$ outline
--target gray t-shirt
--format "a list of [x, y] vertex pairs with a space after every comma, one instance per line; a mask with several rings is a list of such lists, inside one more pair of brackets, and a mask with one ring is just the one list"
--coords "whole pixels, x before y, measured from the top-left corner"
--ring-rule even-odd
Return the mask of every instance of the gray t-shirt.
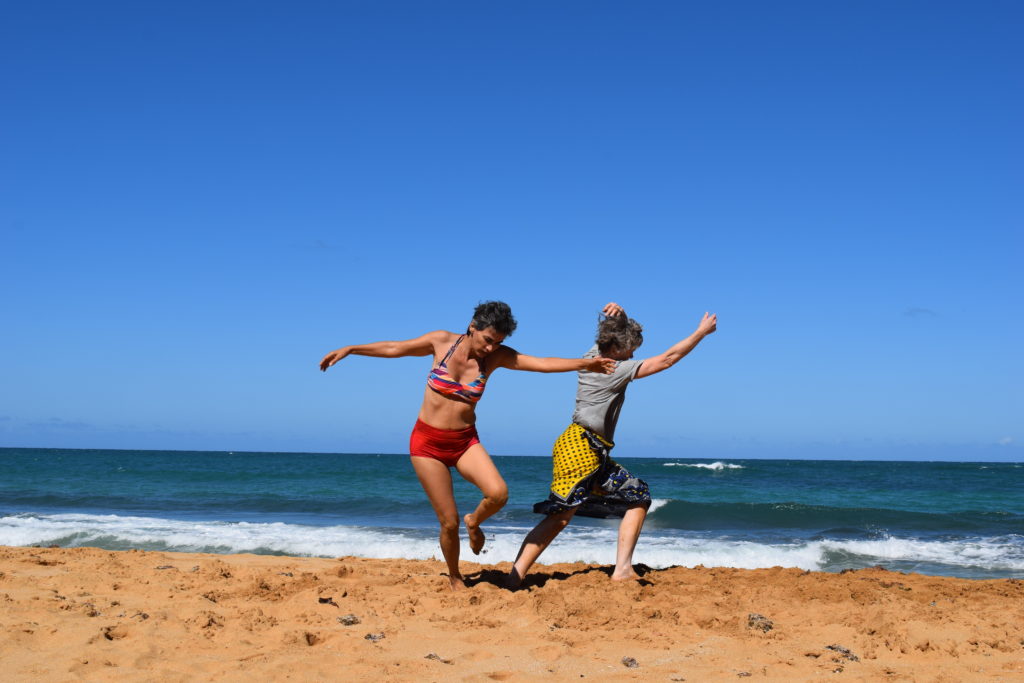
[[[613, 442], [615, 429], [627, 386], [635, 377], [643, 360], [625, 360], [618, 362], [614, 371], [608, 375], [586, 371], [578, 371], [578, 384], [573, 421], [587, 429], [598, 434], [609, 442]], [[598, 349], [595, 344], [584, 356], [584, 359], [598, 356]]]

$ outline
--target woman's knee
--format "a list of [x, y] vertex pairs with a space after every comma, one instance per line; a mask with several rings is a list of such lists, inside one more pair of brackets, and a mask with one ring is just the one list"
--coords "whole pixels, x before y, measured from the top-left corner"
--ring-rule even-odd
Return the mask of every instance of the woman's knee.
[[448, 514], [439, 514], [438, 519], [442, 533], [458, 533], [460, 522], [458, 514], [457, 512], [450, 515]]
[[483, 496], [493, 504], [499, 507], [503, 506], [507, 503], [509, 495], [507, 486], [503, 482], [500, 484], [489, 488], [483, 491]]
[[573, 516], [564, 514], [552, 517], [552, 522], [558, 530], [559, 532], [569, 525], [569, 524]]

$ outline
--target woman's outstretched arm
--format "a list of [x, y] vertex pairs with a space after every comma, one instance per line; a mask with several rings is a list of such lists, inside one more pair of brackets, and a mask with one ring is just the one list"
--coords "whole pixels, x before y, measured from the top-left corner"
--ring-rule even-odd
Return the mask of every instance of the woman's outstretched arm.
[[324, 371], [349, 355], [359, 355], [377, 357], [392, 358], [412, 356], [426, 356], [434, 353], [435, 343], [443, 343], [445, 338], [450, 334], [442, 330], [438, 330], [413, 339], [401, 341], [385, 341], [359, 345], [345, 346], [326, 354], [320, 362], [320, 369]]
[[689, 336], [673, 345], [664, 352], [644, 360], [636, 375], [637, 379], [649, 376], [670, 368], [696, 347], [704, 337], [715, 332], [717, 324], [717, 315], [706, 312], [696, 330]]
[[508, 347], [503, 347], [499, 359], [498, 366], [515, 370], [550, 373], [586, 370], [603, 374], [610, 374], [615, 368], [615, 360], [600, 357], [572, 359], [550, 357], [542, 358], [521, 354]]

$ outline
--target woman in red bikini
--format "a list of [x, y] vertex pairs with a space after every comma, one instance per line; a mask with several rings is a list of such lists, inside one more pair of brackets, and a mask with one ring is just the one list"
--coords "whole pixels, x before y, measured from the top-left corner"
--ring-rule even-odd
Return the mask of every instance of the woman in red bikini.
[[428, 376], [424, 399], [410, 441], [411, 463], [440, 521], [440, 545], [447, 564], [452, 590], [465, 587], [458, 565], [460, 549], [458, 513], [452, 487], [451, 466], [481, 490], [483, 497], [475, 510], [464, 517], [472, 551], [478, 555], [484, 545], [485, 537], [480, 525], [507, 502], [507, 486], [486, 450], [480, 442], [475, 429], [475, 406], [482, 396], [488, 379], [497, 368], [541, 372], [563, 372], [585, 370], [607, 374], [614, 369], [614, 361], [603, 358], [539, 358], [519, 353], [501, 343], [517, 328], [508, 304], [492, 301], [478, 305], [465, 335], [438, 330], [408, 341], [387, 341], [340, 348], [327, 354], [319, 365], [324, 371], [350, 354], [388, 358], [434, 355], [435, 363]]

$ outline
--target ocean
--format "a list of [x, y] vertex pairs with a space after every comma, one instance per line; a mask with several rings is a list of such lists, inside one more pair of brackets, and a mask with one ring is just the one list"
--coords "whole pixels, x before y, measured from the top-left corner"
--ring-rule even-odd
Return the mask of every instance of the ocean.
[[[0, 448], [0, 545], [49, 545], [219, 553], [245, 553], [423, 559], [440, 558], [436, 519], [404, 455], [34, 449]], [[617, 458], [619, 462], [649, 483], [655, 500], [633, 559], [654, 568], [697, 565], [748, 568], [783, 566], [831, 572], [880, 565], [890, 570], [972, 578], [1024, 577], [1024, 465], [1019, 463], [772, 460], [711, 461], [692, 459]], [[530, 508], [548, 494], [550, 458], [499, 456], [494, 459], [511, 489], [509, 504], [483, 526], [489, 539], [484, 555], [473, 557], [464, 541], [462, 559], [490, 563], [512, 561], [526, 532], [541, 519]], [[540, 562], [614, 563], [617, 521], [577, 518], [542, 556]], [[455, 475], [455, 491], [461, 512], [469, 512], [479, 499], [476, 489]]]

